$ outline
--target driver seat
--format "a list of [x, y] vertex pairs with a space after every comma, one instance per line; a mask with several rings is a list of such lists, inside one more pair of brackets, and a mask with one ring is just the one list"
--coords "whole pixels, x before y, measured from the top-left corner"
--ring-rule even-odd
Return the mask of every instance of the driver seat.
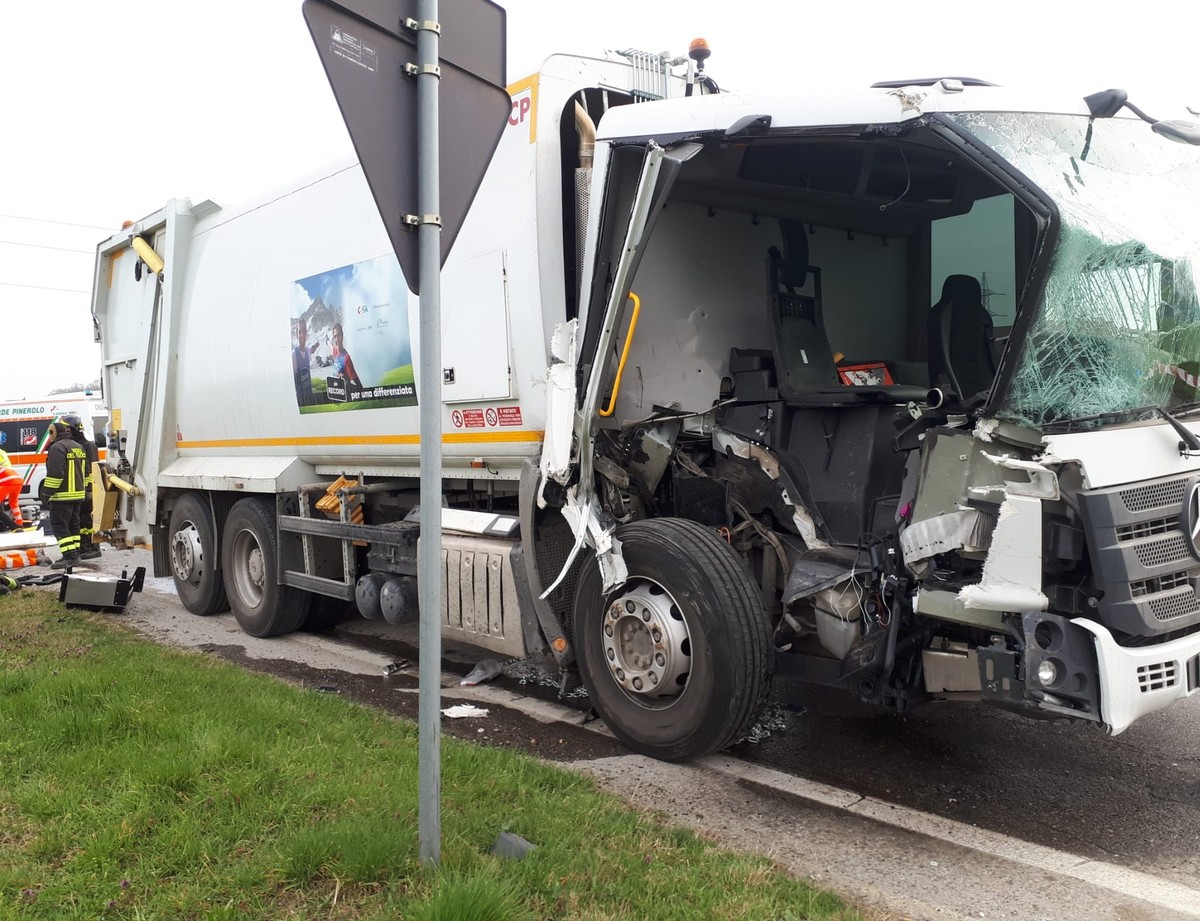
[[946, 277], [940, 299], [932, 306], [928, 319], [928, 351], [930, 387], [939, 387], [944, 378], [959, 401], [965, 401], [982, 391], [990, 390], [995, 376], [996, 366], [993, 350], [993, 320], [983, 304], [980, 282], [972, 276], [957, 274]]

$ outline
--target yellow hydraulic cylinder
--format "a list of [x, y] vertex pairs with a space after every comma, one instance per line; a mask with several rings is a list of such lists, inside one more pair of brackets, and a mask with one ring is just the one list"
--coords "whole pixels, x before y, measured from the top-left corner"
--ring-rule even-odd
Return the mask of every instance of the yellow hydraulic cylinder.
[[140, 488], [121, 479], [115, 475], [109, 474], [107, 479], [109, 484], [124, 492], [129, 495], [136, 496], [143, 495]]
[[155, 275], [160, 275], [164, 268], [164, 261], [155, 251], [146, 240], [140, 237], [134, 236], [130, 245]]

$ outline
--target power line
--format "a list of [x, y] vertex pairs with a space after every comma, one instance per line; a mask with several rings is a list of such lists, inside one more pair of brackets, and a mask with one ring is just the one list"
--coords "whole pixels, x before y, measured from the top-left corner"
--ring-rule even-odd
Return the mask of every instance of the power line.
[[92, 255], [94, 254], [94, 250], [82, 250], [70, 248], [30, 243], [20, 241], [0, 240], [0, 244], [46, 249], [59, 251]]
[[55, 287], [5, 282], [0, 281], [0, 285], [7, 286], [42, 290], [86, 294], [91, 294], [92, 292], [88, 290], [74, 289], [70, 289]]
[[0, 218], [4, 218], [54, 224], [65, 226], [77, 227], [89, 229], [115, 231], [115, 228], [96, 225], [89, 225], [77, 223], [61, 221], [9, 214], [0, 214]]

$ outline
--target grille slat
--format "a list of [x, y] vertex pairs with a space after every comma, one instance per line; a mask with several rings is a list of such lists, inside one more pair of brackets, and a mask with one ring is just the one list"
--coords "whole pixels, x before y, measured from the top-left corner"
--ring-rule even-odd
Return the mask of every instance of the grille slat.
[[1160, 577], [1141, 580], [1137, 580], [1130, 583], [1133, 598], [1167, 591], [1184, 586], [1189, 583], [1189, 575], [1187, 571], [1168, 574]]
[[1149, 609], [1157, 621], [1162, 622], [1200, 613], [1200, 600], [1190, 587], [1175, 594], [1152, 598], [1148, 600]]
[[1169, 661], [1149, 665], [1139, 666], [1137, 670], [1139, 688], [1142, 693], [1149, 693], [1160, 690], [1168, 689], [1176, 686], [1178, 682], [1178, 672], [1175, 662]]
[[1178, 526], [1178, 517], [1161, 518], [1116, 528], [1117, 541], [1124, 543], [1169, 532]]
[[1187, 482], [1185, 478], [1171, 482], [1160, 482], [1123, 490], [1119, 494], [1127, 510], [1131, 512], [1142, 512], [1156, 508], [1178, 507], [1182, 501]]
[[1169, 537], [1144, 544], [1136, 548], [1136, 556], [1143, 566], [1150, 568], [1179, 562], [1190, 557], [1190, 552], [1183, 536], [1177, 533]]

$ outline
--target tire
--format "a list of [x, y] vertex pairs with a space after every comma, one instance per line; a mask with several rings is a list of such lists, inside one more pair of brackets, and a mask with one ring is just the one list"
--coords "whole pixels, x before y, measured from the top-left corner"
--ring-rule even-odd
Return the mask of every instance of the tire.
[[655, 519], [627, 524], [616, 531], [630, 578], [621, 588], [606, 594], [595, 557], [584, 564], [575, 594], [574, 633], [579, 671], [594, 708], [617, 738], [632, 750], [661, 760], [678, 761], [706, 755], [741, 740], [753, 725], [767, 700], [774, 668], [774, 652], [759, 589], [739, 556], [713, 531], [685, 519]]
[[242, 630], [255, 637], [269, 637], [295, 631], [305, 622], [312, 600], [311, 594], [276, 583], [278, 545], [274, 509], [268, 500], [256, 497], [239, 500], [230, 511], [225, 524], [222, 546], [222, 567], [230, 606]]
[[189, 612], [203, 617], [229, 609], [221, 572], [217, 569], [216, 532], [208, 505], [202, 495], [189, 492], [179, 497], [171, 511], [168, 528], [169, 556], [176, 589], [182, 603]]

